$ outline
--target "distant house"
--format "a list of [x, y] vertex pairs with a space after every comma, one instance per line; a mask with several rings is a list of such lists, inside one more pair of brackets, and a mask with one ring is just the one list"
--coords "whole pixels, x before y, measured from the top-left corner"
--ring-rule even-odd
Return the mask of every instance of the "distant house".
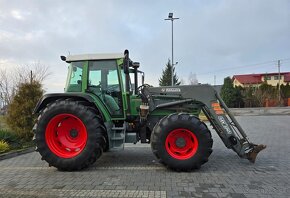
[[[236, 86], [247, 87], [257, 87], [266, 81], [268, 85], [276, 86], [279, 82], [279, 73], [263, 73], [261, 74], [252, 74], [238, 75], [234, 75], [233, 78], [233, 83], [236, 88]], [[290, 72], [281, 72], [280, 75], [280, 84], [287, 85], [285, 84], [290, 83]]]

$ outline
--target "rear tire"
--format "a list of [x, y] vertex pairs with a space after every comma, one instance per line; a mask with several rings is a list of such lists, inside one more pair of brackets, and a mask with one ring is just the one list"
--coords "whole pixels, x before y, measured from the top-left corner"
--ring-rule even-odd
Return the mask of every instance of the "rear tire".
[[42, 159], [48, 162], [50, 166], [53, 166], [61, 170], [67, 171], [80, 170], [87, 167], [95, 162], [101, 155], [106, 145], [106, 139], [104, 136], [105, 131], [99, 116], [93, 111], [91, 107], [87, 106], [82, 102], [66, 99], [68, 100], [58, 100], [48, 105], [41, 113], [35, 127], [35, 139], [37, 150], [42, 157]]
[[154, 154], [161, 163], [170, 168], [179, 171], [188, 171], [200, 168], [201, 165], [207, 162], [209, 157], [212, 152], [212, 148], [213, 142], [210, 131], [208, 130], [207, 126], [196, 117], [192, 115], [184, 113], [178, 114], [172, 114], [163, 118], [157, 123], [153, 129], [151, 136], [151, 147]]

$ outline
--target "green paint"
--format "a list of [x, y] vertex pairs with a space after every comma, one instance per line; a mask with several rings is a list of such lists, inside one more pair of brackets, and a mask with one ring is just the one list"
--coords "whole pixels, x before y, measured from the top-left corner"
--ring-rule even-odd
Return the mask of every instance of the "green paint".
[[121, 94], [123, 105], [123, 115], [125, 115], [121, 118], [119, 119], [125, 119], [127, 108], [128, 110], [128, 103], [125, 90], [125, 78], [124, 80], [125, 76], [122, 74], [124, 74], [122, 66], [123, 62], [123, 59], [117, 59], [117, 66], [119, 79], [121, 90]]
[[102, 111], [102, 114], [105, 119], [104, 121], [107, 122], [107, 121], [111, 121], [112, 119], [108, 110], [101, 100], [96, 95], [88, 93], [83, 93], [87, 95], [88, 95], [93, 98], [95, 104], [98, 108], [101, 113]]
[[131, 110], [130, 114], [136, 116], [140, 115], [139, 114], [139, 112], [137, 110], [140, 106], [142, 102], [140, 97], [135, 95], [132, 95], [130, 98], [130, 110]]
[[88, 61], [85, 61], [84, 63], [82, 75], [82, 92], [85, 92], [87, 88], [88, 76]]
[[[68, 77], [67, 82], [66, 91], [71, 92], [81, 92], [84, 94], [88, 95], [93, 99], [95, 104], [99, 109], [102, 113], [105, 120], [105, 122], [110, 122], [114, 120], [125, 120], [128, 114], [132, 116], [139, 116], [139, 108], [142, 102], [140, 96], [136, 95], [132, 95], [129, 91], [126, 91], [125, 75], [123, 69], [123, 58], [115, 60], [117, 64], [117, 70], [118, 78], [120, 85], [120, 90], [122, 106], [122, 114], [118, 115], [111, 115], [109, 110], [108, 104], [105, 103], [102, 94], [92, 94], [87, 91], [88, 87], [89, 71], [89, 61], [82, 61], [83, 69], [81, 75], [81, 85], [75, 84], [73, 87], [70, 83], [72, 77], [73, 77], [73, 63], [70, 64]], [[150, 112], [150, 116], [165, 116], [174, 113], [179, 112], [179, 109], [162, 108], [160, 109], [156, 109]], [[180, 100], [180, 96], [171, 96], [157, 95], [153, 95], [154, 100], [158, 100], [158, 101], [164, 103], [172, 101]], [[200, 107], [192, 106], [186, 107], [187, 112], [194, 115], [198, 116], [200, 112]], [[130, 73], [134, 73], [134, 70], [130, 68]], [[78, 86], [82, 89], [79, 90], [74, 86]], [[128, 108], [130, 104], [130, 112], [128, 112]], [[78, 75], [77, 73], [74, 75]]]

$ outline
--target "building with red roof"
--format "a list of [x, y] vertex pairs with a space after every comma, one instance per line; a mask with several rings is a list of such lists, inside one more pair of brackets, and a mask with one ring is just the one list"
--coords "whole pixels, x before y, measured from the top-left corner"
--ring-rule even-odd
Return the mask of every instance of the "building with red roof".
[[[266, 83], [273, 86], [277, 86], [277, 85], [279, 82], [279, 73], [264, 73], [260, 74], [252, 74], [238, 75], [234, 75], [233, 78], [233, 82], [234, 86], [249, 87], [257, 87], [263, 83], [264, 82], [268, 82]], [[287, 85], [285, 84], [290, 83], [290, 72], [281, 72], [280, 75], [280, 84]]]

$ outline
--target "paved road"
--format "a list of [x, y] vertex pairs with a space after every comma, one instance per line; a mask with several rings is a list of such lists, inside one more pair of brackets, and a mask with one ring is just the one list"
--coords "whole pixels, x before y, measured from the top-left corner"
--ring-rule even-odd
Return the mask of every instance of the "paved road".
[[0, 161], [0, 197], [122, 197], [235, 197], [239, 198], [248, 197], [289, 197], [290, 191], [290, 129], [289, 124], [290, 116], [244, 116], [237, 117], [253, 142], [267, 144], [268, 148], [259, 155], [256, 164], [252, 164], [245, 160], [239, 159], [233, 151], [227, 150], [214, 132], [214, 151], [209, 160], [200, 170], [188, 173], [179, 173], [168, 170], [156, 162], [149, 146], [128, 146], [124, 151], [105, 153], [100, 160], [87, 170], [76, 172], [61, 172], [41, 161], [39, 154], [35, 152]]
[[273, 115], [271, 116], [278, 115], [290, 115], [290, 107], [260, 107], [256, 108], [232, 108], [230, 109], [232, 113], [236, 116], [251, 116], [268, 115]]

